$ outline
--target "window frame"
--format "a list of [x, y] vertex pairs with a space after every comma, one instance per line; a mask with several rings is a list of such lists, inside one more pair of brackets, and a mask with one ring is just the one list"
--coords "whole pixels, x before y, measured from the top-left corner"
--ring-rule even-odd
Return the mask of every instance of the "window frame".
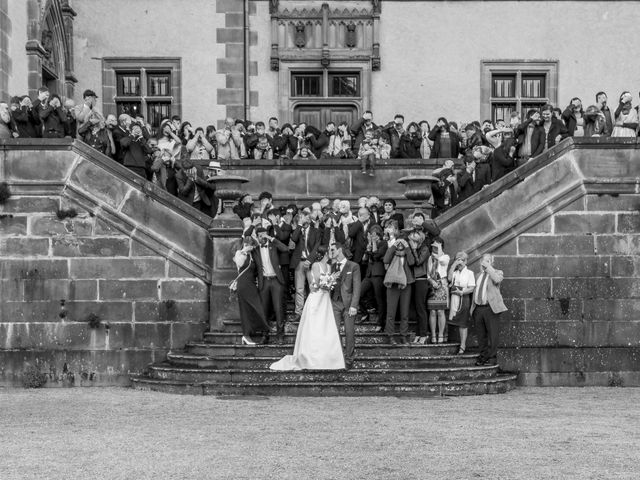
[[[102, 59], [103, 91], [103, 110], [105, 114], [117, 114], [117, 103], [140, 102], [140, 110], [144, 116], [146, 121], [150, 123], [149, 109], [150, 105], [160, 103], [169, 105], [170, 115], [182, 116], [181, 85], [181, 59], [169, 57], [149, 57], [145, 58], [133, 57], [110, 57]], [[119, 74], [140, 74], [140, 96], [124, 95], [119, 95], [117, 82]], [[156, 75], [168, 75], [168, 95], [150, 95], [150, 77]]]
[[[558, 60], [481, 60], [481, 118], [496, 120], [493, 116], [495, 104], [514, 104], [517, 112], [522, 112], [527, 109], [527, 105], [549, 103], [556, 106], [558, 99], [558, 70], [559, 64]], [[544, 86], [544, 97], [522, 97], [522, 89], [523, 77], [544, 75], [545, 79]], [[498, 97], [494, 96], [493, 80], [494, 76], [515, 76], [514, 97]], [[504, 119], [507, 123], [509, 119]]]
[[[326, 85], [325, 76], [326, 78], [325, 72], [321, 71], [291, 71], [291, 98], [315, 98], [313, 99], [322, 98], [325, 96], [325, 89]], [[311, 95], [297, 94], [296, 89], [296, 82], [297, 78], [318, 78], [319, 86], [318, 95]]]

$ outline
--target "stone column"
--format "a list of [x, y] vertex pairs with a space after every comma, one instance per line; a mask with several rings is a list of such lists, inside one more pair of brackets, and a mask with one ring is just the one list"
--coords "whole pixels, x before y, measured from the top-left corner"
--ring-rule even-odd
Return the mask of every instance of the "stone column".
[[230, 295], [229, 285], [236, 277], [238, 272], [233, 260], [233, 255], [240, 244], [243, 227], [241, 220], [232, 212], [233, 204], [242, 194], [241, 185], [249, 181], [245, 177], [230, 175], [220, 175], [214, 182], [216, 186], [216, 193], [222, 204], [222, 213], [212, 220], [209, 230], [212, 241], [213, 254], [212, 259], [212, 278], [210, 290], [210, 331], [224, 331], [224, 320], [235, 320], [239, 319], [237, 299]]

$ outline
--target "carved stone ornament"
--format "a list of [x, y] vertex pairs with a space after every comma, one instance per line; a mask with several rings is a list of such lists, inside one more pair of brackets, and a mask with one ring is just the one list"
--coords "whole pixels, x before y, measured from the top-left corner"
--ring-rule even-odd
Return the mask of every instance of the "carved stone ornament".
[[278, 8], [279, 0], [269, 0], [269, 12], [272, 16], [273, 15], [278, 13]]
[[381, 12], [381, 0], [372, 0], [373, 12], [375, 14], [380, 14]]
[[270, 62], [270, 67], [271, 71], [279, 71], [279, 58], [277, 57], [271, 57]]
[[43, 47], [46, 52], [47, 56], [50, 56], [52, 52], [53, 48], [53, 32], [49, 30], [43, 30], [42, 33], [42, 38], [41, 42]]
[[306, 44], [305, 25], [301, 23], [298, 23], [295, 27], [295, 34], [294, 39], [295, 45], [299, 48], [304, 48]]
[[349, 48], [354, 48], [357, 44], [357, 40], [356, 27], [355, 23], [352, 22], [346, 25], [345, 45]]
[[324, 49], [322, 50], [321, 61], [321, 65], [325, 68], [327, 68], [330, 64], [330, 54], [328, 49]]

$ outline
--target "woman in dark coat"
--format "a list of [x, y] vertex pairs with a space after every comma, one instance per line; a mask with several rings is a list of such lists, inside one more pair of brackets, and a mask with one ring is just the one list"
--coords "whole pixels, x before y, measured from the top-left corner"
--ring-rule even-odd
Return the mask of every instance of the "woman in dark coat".
[[233, 259], [238, 269], [239, 273], [237, 280], [237, 293], [242, 331], [243, 335], [241, 344], [256, 345], [251, 336], [257, 333], [263, 333], [266, 337], [269, 332], [269, 326], [266, 320], [259, 293], [256, 282], [257, 276], [257, 266], [254, 249], [257, 245], [257, 241], [251, 237], [244, 237], [242, 248], [236, 252]]

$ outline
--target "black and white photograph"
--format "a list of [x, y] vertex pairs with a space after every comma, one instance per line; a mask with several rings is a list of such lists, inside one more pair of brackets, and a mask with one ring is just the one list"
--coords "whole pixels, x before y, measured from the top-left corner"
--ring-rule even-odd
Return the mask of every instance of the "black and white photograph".
[[640, 0], [0, 0], [0, 480], [174, 479], [209, 480], [638, 479], [640, 444], [640, 65], [632, 53], [640, 48]]

